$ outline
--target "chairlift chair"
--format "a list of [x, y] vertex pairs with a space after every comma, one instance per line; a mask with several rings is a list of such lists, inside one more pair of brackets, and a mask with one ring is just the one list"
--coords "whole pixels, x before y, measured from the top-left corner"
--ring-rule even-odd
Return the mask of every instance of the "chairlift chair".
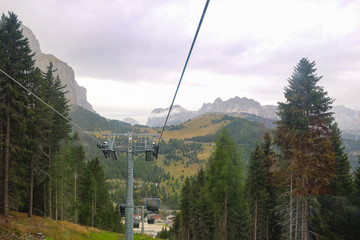
[[149, 149], [145, 150], [145, 160], [148, 161], [153, 161], [153, 157], [155, 157], [157, 159], [158, 157], [159, 145], [158, 145], [154, 142], [153, 141], [153, 145], [151, 149]]
[[147, 198], [146, 201], [146, 209], [151, 212], [158, 212], [160, 208], [160, 198], [155, 198], [155, 197], [153, 198]]
[[147, 221], [149, 225], [150, 224], [154, 224], [155, 220], [155, 218], [153, 217], [149, 217]]
[[121, 217], [125, 217], [125, 204], [119, 204], [119, 209]]
[[108, 158], [114, 160], [118, 160], [118, 158], [116, 152], [113, 148], [114, 140], [110, 143], [107, 141], [106, 141], [102, 143], [97, 143], [97, 147], [104, 153], [106, 159]]

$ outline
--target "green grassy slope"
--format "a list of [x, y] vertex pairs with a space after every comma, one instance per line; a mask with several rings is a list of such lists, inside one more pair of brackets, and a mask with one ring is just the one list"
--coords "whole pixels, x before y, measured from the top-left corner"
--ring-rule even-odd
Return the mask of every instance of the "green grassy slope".
[[[8, 217], [0, 216], [0, 239], [4, 240], [11, 239], [22, 239], [26, 240], [35, 239], [44, 239], [40, 237], [45, 235], [45, 239], [54, 240], [106, 240], [112, 240], [124, 239], [124, 234], [121, 234], [103, 231], [95, 228], [87, 227], [75, 224], [65, 221], [55, 221], [48, 218], [44, 218], [36, 216], [29, 219], [25, 213], [11, 212]], [[138, 234], [134, 234], [134, 240], [149, 240], [154, 238], [146, 235]]]

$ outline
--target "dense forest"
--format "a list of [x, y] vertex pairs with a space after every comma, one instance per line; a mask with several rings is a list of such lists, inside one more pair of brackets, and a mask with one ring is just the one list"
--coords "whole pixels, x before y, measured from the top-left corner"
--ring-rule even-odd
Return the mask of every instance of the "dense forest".
[[257, 143], [251, 152], [249, 164], [245, 169], [234, 140], [225, 129], [217, 138], [216, 149], [210, 159], [207, 168], [198, 172], [197, 176], [191, 179], [186, 179], [181, 191], [180, 202], [181, 210], [172, 229], [166, 233], [170, 239], [333, 239], [358, 239], [360, 219], [360, 166], [351, 176], [349, 160], [342, 143], [341, 133], [331, 111], [333, 100], [322, 87], [317, 85], [321, 77], [316, 75], [315, 63], [304, 58], [297, 64], [285, 90], [286, 103], [279, 103], [278, 113], [280, 120], [276, 122], [276, 128], [272, 134], [266, 133], [262, 141]]
[[[50, 62], [46, 72], [34, 67], [34, 63], [27, 39], [23, 37], [20, 27], [21, 23], [13, 12], [7, 15], [3, 14], [0, 21], [0, 68], [18, 82], [13, 81], [3, 74], [0, 75], [0, 192], [0, 212], [5, 215], [9, 215], [9, 210], [27, 212], [30, 218], [33, 214], [59, 220], [64, 220], [114, 231], [121, 231], [120, 216], [110, 200], [109, 189], [102, 169], [97, 158], [85, 162], [85, 155], [77, 133], [71, 131], [71, 125], [61, 116], [68, 117], [69, 113], [69, 106], [60, 80], [56, 75], [56, 70]], [[34, 94], [44, 101], [43, 103], [33, 96]], [[56, 109], [57, 113], [50, 108]]]

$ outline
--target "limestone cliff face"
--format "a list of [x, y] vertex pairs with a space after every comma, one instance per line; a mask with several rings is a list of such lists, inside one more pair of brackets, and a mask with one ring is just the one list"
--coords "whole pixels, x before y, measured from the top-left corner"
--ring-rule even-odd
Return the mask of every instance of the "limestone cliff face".
[[277, 106], [267, 105], [263, 106], [258, 102], [252, 99], [236, 97], [223, 101], [219, 97], [212, 103], [204, 103], [202, 107], [198, 112], [198, 115], [211, 112], [228, 113], [247, 113], [252, 114], [266, 118], [271, 119], [277, 119], [275, 112]]
[[75, 79], [74, 70], [66, 63], [60, 60], [54, 56], [50, 54], [45, 54], [41, 52], [39, 41], [36, 38], [32, 31], [26, 26], [22, 25], [23, 35], [28, 38], [30, 47], [35, 54], [35, 66], [40, 68], [42, 71], [46, 72], [50, 62], [52, 62], [54, 67], [56, 70], [55, 75], [58, 75], [63, 85], [67, 85], [64, 90], [67, 91], [66, 96], [70, 103], [74, 105], [78, 105], [87, 109], [94, 112], [94, 111], [91, 105], [87, 100], [86, 95], [86, 88], [79, 86]]

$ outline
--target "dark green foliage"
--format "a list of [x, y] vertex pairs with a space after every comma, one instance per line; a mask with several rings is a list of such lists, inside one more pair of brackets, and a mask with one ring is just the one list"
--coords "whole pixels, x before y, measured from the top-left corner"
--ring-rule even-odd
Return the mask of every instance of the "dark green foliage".
[[251, 236], [254, 239], [273, 239], [278, 233], [275, 214], [276, 194], [277, 189], [273, 173], [275, 166], [276, 156], [272, 148], [272, 140], [270, 135], [267, 131], [264, 136], [264, 142], [261, 144], [256, 144], [251, 156], [247, 171], [246, 190], [246, 197], [248, 204], [250, 214], [249, 218], [250, 222], [249, 221]]
[[[9, 208], [13, 203], [9, 199], [14, 199], [16, 207], [21, 207], [21, 202], [19, 196], [24, 195], [24, 186], [17, 173], [18, 170], [22, 172], [21, 166], [25, 164], [25, 159], [22, 157], [27, 154], [27, 150], [21, 146], [26, 143], [27, 138], [23, 138], [26, 130], [25, 118], [28, 112], [28, 95], [26, 91], [17, 84], [1, 73], [0, 76], [0, 101], [1, 129], [0, 134], [1, 148], [1, 155], [0, 159], [1, 165], [1, 189], [0, 196], [1, 202], [0, 211], [6, 215], [8, 214]], [[34, 68], [34, 64], [28, 42], [22, 35], [20, 28], [21, 23], [13, 12], [9, 12], [8, 15], [2, 14], [1, 18], [0, 33], [0, 68], [19, 82], [25, 86], [29, 85], [28, 81]], [[13, 191], [15, 187], [19, 191]]]
[[158, 233], [156, 236], [156, 238], [165, 239], [169, 239], [170, 237], [170, 230], [165, 229], [167, 228], [161, 228], [163, 229], [159, 232]]
[[337, 122], [331, 126], [331, 137], [335, 154], [337, 167], [336, 165], [336, 173], [334, 181], [331, 183], [330, 188], [332, 194], [336, 196], [348, 196], [353, 190], [353, 185], [352, 178], [350, 172], [350, 165], [347, 154], [346, 154], [342, 145], [341, 132], [339, 128]]
[[266, 168], [264, 152], [257, 143], [255, 149], [251, 155], [250, 161], [248, 167], [246, 186], [246, 196], [248, 201], [251, 223], [250, 221], [251, 231], [252, 235], [254, 239], [260, 238], [261, 239], [265, 238], [268, 231], [267, 226], [267, 219], [270, 214], [270, 210], [268, 209], [267, 202], [270, 198], [269, 193], [266, 186], [268, 184], [267, 180], [267, 171], [270, 170]]
[[[358, 167], [355, 172], [354, 175], [355, 176], [354, 181], [354, 191], [359, 197], [360, 195], [360, 167]], [[358, 162], [360, 166], [360, 154], [358, 157]]]
[[79, 223], [86, 225], [104, 229], [109, 230], [114, 230], [117, 228], [117, 224], [120, 219], [118, 213], [117, 209], [113, 207], [109, 197], [109, 189], [107, 185], [103, 170], [101, 168], [99, 159], [96, 158], [89, 162], [88, 162], [80, 179], [80, 183], [81, 187], [80, 192]]
[[197, 176], [191, 180], [186, 178], [182, 189], [180, 207], [181, 211], [177, 228], [178, 239], [241, 239], [245, 237], [245, 221], [246, 217], [245, 212], [244, 189], [244, 167], [235, 143], [226, 130], [219, 134], [216, 144], [216, 150], [209, 160], [209, 165], [205, 172], [201, 169]]

